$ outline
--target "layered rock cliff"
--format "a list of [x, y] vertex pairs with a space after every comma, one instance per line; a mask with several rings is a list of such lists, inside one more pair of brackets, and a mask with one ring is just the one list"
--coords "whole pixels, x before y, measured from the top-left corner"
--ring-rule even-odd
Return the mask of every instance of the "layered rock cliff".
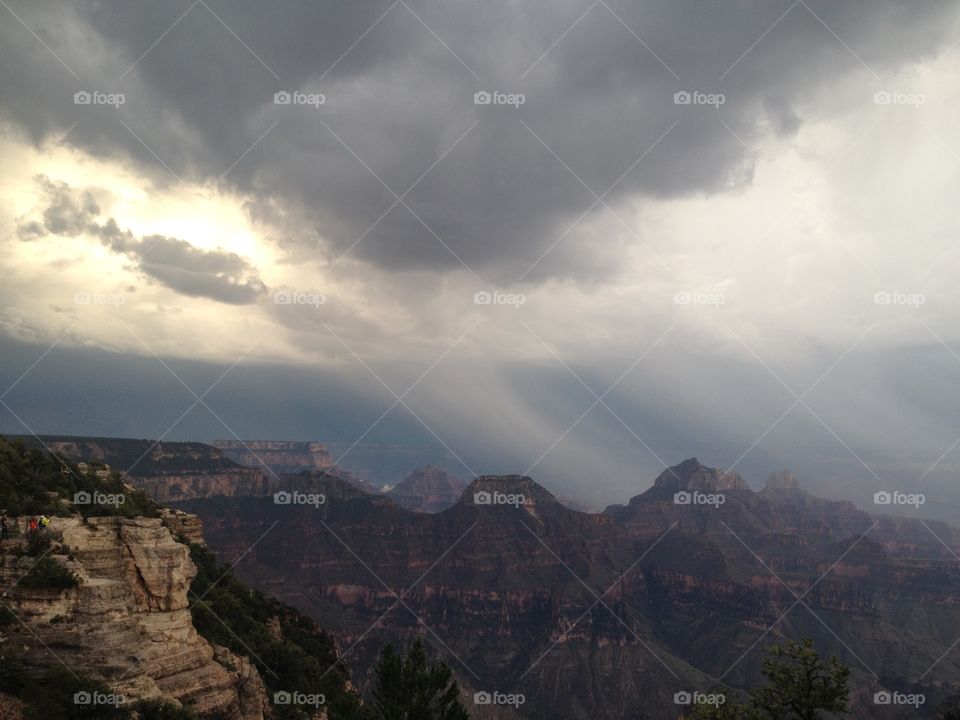
[[316, 442], [257, 440], [242, 441], [235, 440], [218, 440], [211, 444], [223, 452], [225, 456], [241, 465], [271, 471], [277, 474], [319, 471], [332, 468], [333, 458], [322, 443]]
[[202, 497], [229, 496], [264, 496], [272, 493], [274, 484], [268, 476], [256, 469], [236, 467], [218, 471], [206, 472], [173, 472], [160, 475], [135, 476], [130, 479], [137, 487], [159, 503], [177, 502]]
[[20, 622], [7, 625], [5, 643], [18, 649], [25, 666], [39, 670], [66, 666], [102, 681], [128, 701], [162, 698], [189, 707], [204, 716], [220, 715], [248, 720], [263, 720], [266, 699], [265, 688], [257, 670], [225, 648], [211, 646], [194, 628], [188, 603], [188, 591], [196, 572], [187, 547], [178, 543], [160, 518], [53, 518], [50, 533], [61, 538], [45, 556], [74, 574], [76, 585], [68, 588], [32, 587], [21, 579], [39, 559], [18, 553], [23, 544], [9, 541], [0, 548], [2, 585], [10, 588], [4, 599]]
[[106, 463], [122, 473], [137, 475], [160, 474], [171, 471], [185, 472], [190, 471], [213, 471], [236, 467], [236, 463], [226, 458], [223, 452], [213, 446], [197, 442], [162, 442], [157, 440], [143, 439], [80, 437], [68, 436], [41, 436], [21, 438], [27, 443], [51, 451], [74, 462], [87, 462]]

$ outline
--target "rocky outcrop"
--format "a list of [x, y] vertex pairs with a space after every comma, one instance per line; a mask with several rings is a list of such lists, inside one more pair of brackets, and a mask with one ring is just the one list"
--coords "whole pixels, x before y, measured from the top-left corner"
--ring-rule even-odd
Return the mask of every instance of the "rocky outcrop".
[[413, 472], [390, 490], [387, 495], [393, 499], [402, 507], [417, 512], [435, 513], [446, 509], [454, 504], [462, 493], [467, 484], [437, 466], [428, 465]]
[[522, 475], [479, 475], [464, 490], [458, 501], [459, 504], [496, 504], [497, 497], [517, 497], [520, 505], [533, 506], [541, 504], [560, 507], [560, 503], [552, 493], [528, 476]]
[[222, 451], [226, 457], [241, 465], [271, 471], [278, 474], [325, 470], [332, 467], [333, 459], [322, 443], [314, 442], [257, 440], [243, 441], [235, 440], [217, 440], [212, 445]]
[[168, 508], [162, 508], [160, 512], [163, 523], [176, 538], [180, 538], [189, 543], [194, 543], [205, 545], [202, 522], [198, 516], [179, 510]]
[[234, 655], [228, 664], [194, 628], [188, 604], [188, 591], [196, 570], [186, 546], [177, 542], [161, 518], [103, 518], [54, 518], [51, 524], [52, 535], [63, 537], [48, 557], [72, 571], [78, 585], [63, 590], [14, 584], [37, 559], [16, 554], [8, 544], [2, 548], [0, 572], [5, 587], [14, 586], [5, 599], [24, 624], [10, 625], [8, 642], [20, 649], [26, 666], [38, 670], [64, 664], [104, 682], [128, 700], [163, 698], [191, 707], [202, 716], [220, 715], [255, 720], [263, 719], [262, 681], [256, 670]]
[[236, 463], [226, 458], [220, 450], [207, 444], [196, 442], [164, 442], [146, 439], [105, 438], [66, 436], [41, 436], [37, 438], [29, 437], [23, 439], [29, 444], [34, 444], [43, 449], [48, 448], [74, 462], [105, 463], [124, 474], [137, 475], [153, 475], [171, 472], [204, 471], [208, 472], [236, 467]]
[[749, 487], [739, 474], [731, 472], [723, 472], [718, 469], [704, 466], [695, 458], [690, 458], [675, 466], [666, 469], [655, 479], [654, 488], [671, 492], [686, 491], [713, 492], [733, 490], [745, 490]]
[[214, 645], [214, 658], [220, 665], [231, 670], [237, 679], [237, 689], [239, 705], [239, 713], [236, 720], [260, 720], [272, 716], [271, 706], [269, 699], [268, 690], [259, 673], [248, 657], [238, 655], [227, 648], [219, 645]]
[[782, 470], [770, 473], [765, 489], [772, 491], [794, 491], [799, 490], [799, 484], [795, 475], [791, 472], [787, 470]]
[[275, 482], [261, 471], [251, 468], [235, 468], [217, 472], [172, 473], [155, 476], [140, 476], [132, 478], [136, 487], [158, 502], [163, 503], [179, 502], [200, 497], [264, 496], [272, 493]]

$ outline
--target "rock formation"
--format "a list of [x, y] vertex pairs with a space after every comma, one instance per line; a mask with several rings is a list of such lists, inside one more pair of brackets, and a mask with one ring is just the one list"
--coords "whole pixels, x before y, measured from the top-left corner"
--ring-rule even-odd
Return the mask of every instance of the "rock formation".
[[446, 509], [454, 504], [462, 493], [467, 484], [437, 466], [428, 465], [414, 471], [389, 491], [387, 495], [396, 501], [401, 507], [418, 512], [435, 513]]
[[265, 496], [271, 494], [275, 484], [269, 476], [256, 469], [236, 467], [217, 471], [177, 472], [158, 475], [134, 476], [130, 478], [135, 486], [160, 503], [178, 502], [200, 497], [233, 496]]
[[713, 492], [733, 490], [745, 490], [749, 487], [738, 473], [725, 473], [717, 469], [704, 466], [695, 458], [690, 458], [675, 466], [664, 470], [655, 480], [654, 488], [670, 492], [687, 491]]
[[202, 523], [198, 516], [178, 510], [169, 508], [161, 508], [160, 513], [163, 523], [171, 532], [175, 538], [183, 538], [186, 542], [205, 545]]
[[[26, 666], [42, 669], [66, 664], [105, 682], [128, 700], [163, 698], [191, 707], [202, 715], [220, 714], [245, 720], [262, 720], [265, 699], [262, 680], [249, 662], [222, 649], [216, 649], [198, 635], [192, 623], [187, 594], [196, 571], [187, 547], [177, 542], [162, 519], [109, 517], [80, 519], [76, 518], [53, 518], [50, 530], [63, 538], [49, 557], [72, 571], [78, 585], [62, 590], [26, 587], [18, 581], [37, 559], [16, 553], [17, 543], [3, 544], [0, 571], [4, 587], [12, 587], [5, 599], [22, 623], [8, 625], [8, 642], [21, 649]], [[179, 524], [189, 527], [182, 516]]]
[[253, 440], [248, 441], [230, 440], [213, 441], [212, 445], [223, 452], [226, 457], [243, 466], [256, 468], [278, 474], [325, 470], [332, 467], [333, 459], [322, 443], [314, 442]]
[[795, 475], [791, 472], [787, 470], [782, 470], [770, 473], [766, 486], [766, 489], [774, 491], [794, 491], [799, 490], [799, 484]]

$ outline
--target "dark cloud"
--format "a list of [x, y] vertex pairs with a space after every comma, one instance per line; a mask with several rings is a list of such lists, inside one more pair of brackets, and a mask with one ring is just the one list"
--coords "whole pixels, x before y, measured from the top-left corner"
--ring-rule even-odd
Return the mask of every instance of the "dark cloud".
[[[20, 25], [10, 21], [0, 31], [0, 88], [16, 103], [4, 103], [3, 113], [36, 138], [79, 121], [67, 140], [99, 154], [128, 153], [167, 181], [176, 181], [154, 154], [179, 177], [220, 181], [298, 211], [307, 225], [284, 239], [289, 243], [327, 242], [323, 252], [335, 257], [362, 238], [350, 253], [387, 269], [462, 267], [515, 280], [536, 262], [531, 278], [551, 276], [598, 277], [618, 268], [616, 240], [569, 227], [585, 212], [597, 216], [627, 197], [675, 197], [700, 192], [719, 192], [751, 181], [754, 157], [742, 146], [762, 133], [792, 134], [804, 120], [797, 102], [848, 71], [866, 77], [933, 55], [948, 40], [955, 4], [942, 0], [915, 2], [810, 0], [787, 9], [781, 5], [609, 0], [585, 13], [588, 2], [406, 3], [323, 4], [304, 0], [276, 3], [211, 1], [191, 7], [189, 2], [142, 7], [110, 0], [82, 3], [62, 14], [22, 1], [12, 6], [81, 79], [76, 79]], [[124, 91], [128, 101], [118, 109], [71, 105], [73, 91], [92, 88]], [[472, 104], [477, 89], [525, 93], [527, 103], [517, 108]], [[675, 92], [722, 92], [727, 100], [720, 109], [674, 105]], [[275, 91], [300, 89], [327, 95], [320, 107], [272, 104]], [[397, 199], [437, 160], [437, 165], [392, 208]], [[863, 87], [865, 105], [876, 88]]]
[[246, 260], [235, 253], [220, 249], [210, 250], [200, 249], [181, 239], [157, 235], [137, 237], [130, 230], [121, 228], [113, 217], [101, 223], [95, 221], [101, 213], [91, 190], [71, 188], [66, 182], [52, 180], [45, 176], [36, 176], [36, 181], [49, 202], [42, 213], [42, 221], [22, 219], [17, 231], [22, 240], [49, 234], [70, 237], [86, 234], [98, 237], [104, 246], [133, 260], [138, 270], [146, 276], [183, 295], [208, 298], [231, 304], [247, 304], [255, 302], [267, 292], [267, 286], [260, 281], [257, 269]]
[[74, 237], [85, 231], [93, 219], [101, 213], [92, 191], [72, 189], [66, 182], [51, 179], [43, 175], [37, 175], [34, 179], [42, 190], [48, 201], [47, 207], [42, 211], [42, 222], [33, 220], [21, 222], [18, 228], [18, 236], [22, 239], [29, 239], [47, 234]]
[[122, 233], [117, 240], [107, 235], [103, 243], [137, 261], [139, 270], [160, 283], [184, 295], [196, 297], [205, 297], [229, 304], [248, 304], [256, 302], [267, 292], [267, 287], [259, 278], [257, 271], [253, 266], [237, 254], [221, 250], [201, 250], [180, 239], [157, 235], [146, 236], [137, 241]]

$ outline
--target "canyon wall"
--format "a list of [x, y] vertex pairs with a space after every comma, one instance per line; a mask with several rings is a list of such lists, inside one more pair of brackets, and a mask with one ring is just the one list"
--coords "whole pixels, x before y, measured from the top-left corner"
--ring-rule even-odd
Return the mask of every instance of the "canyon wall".
[[[161, 698], [191, 707], [202, 716], [220, 715], [248, 720], [263, 720], [267, 697], [261, 677], [248, 661], [221, 647], [213, 647], [195, 631], [188, 604], [188, 592], [196, 571], [186, 546], [177, 542], [161, 518], [82, 518], [52, 518], [51, 535], [61, 537], [46, 556], [72, 572], [78, 584], [65, 589], [27, 587], [21, 580], [39, 559], [23, 553], [23, 541], [18, 538], [0, 545], [0, 582], [10, 589], [4, 599], [20, 621], [6, 626], [6, 642], [22, 650], [22, 658], [28, 668], [43, 669], [64, 665], [101, 680], [128, 701]], [[191, 524], [181, 515], [175, 521], [189, 531]]]
[[317, 442], [254, 440], [247, 441], [231, 440], [221, 440], [212, 442], [212, 446], [223, 452], [224, 456], [243, 466], [264, 470], [268, 468], [277, 474], [325, 470], [332, 467], [334, 460], [323, 444]]

